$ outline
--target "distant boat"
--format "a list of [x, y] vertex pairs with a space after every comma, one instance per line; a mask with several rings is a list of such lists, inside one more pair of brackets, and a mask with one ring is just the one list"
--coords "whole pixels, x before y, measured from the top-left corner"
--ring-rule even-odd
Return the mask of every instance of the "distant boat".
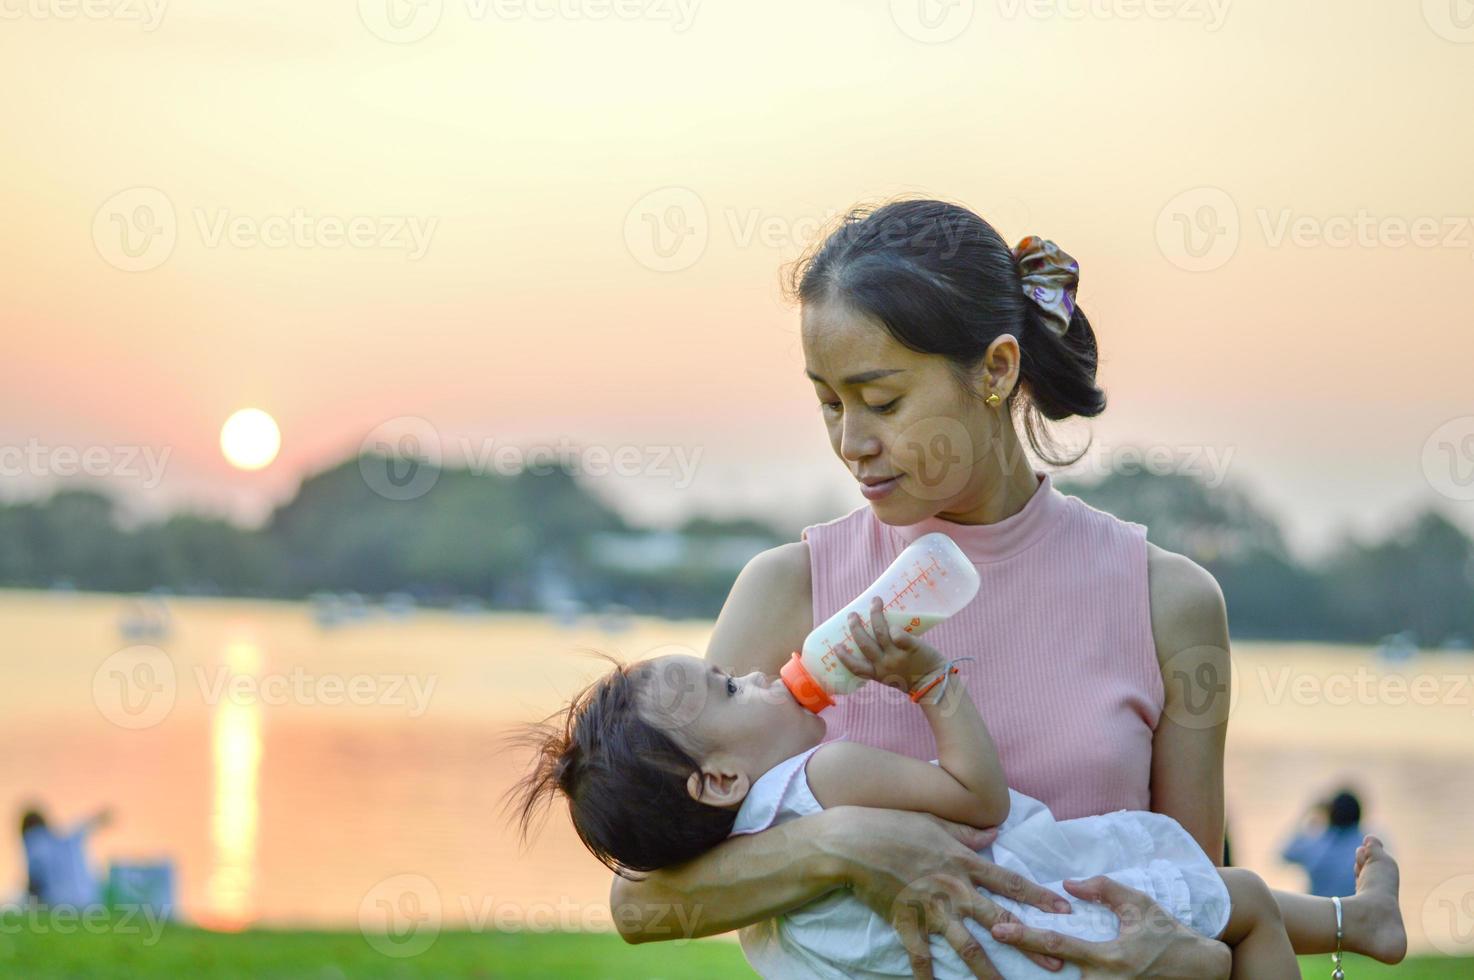
[[1386, 661], [1399, 662], [1412, 659], [1418, 652], [1415, 633], [1410, 630], [1405, 630], [1398, 633], [1384, 636], [1379, 643], [1377, 651], [1378, 657]]
[[308, 598], [309, 606], [313, 619], [320, 628], [329, 629], [342, 624], [347, 617], [340, 601], [336, 595], [330, 592], [314, 592]]
[[453, 600], [451, 608], [454, 613], [462, 615], [476, 615], [485, 612], [485, 603], [481, 598], [473, 596], [458, 596]]
[[544, 611], [551, 616], [556, 624], [563, 627], [571, 627], [576, 626], [580, 616], [587, 611], [586, 605], [580, 600], [570, 597], [557, 597], [543, 601]]
[[600, 630], [606, 633], [624, 633], [634, 626], [632, 611], [627, 607], [621, 604], [611, 603], [600, 609], [597, 619], [597, 624]]
[[345, 617], [352, 620], [359, 620], [367, 618], [371, 611], [369, 605], [362, 594], [352, 591], [348, 591], [339, 594], [338, 599], [340, 603]]
[[123, 639], [133, 642], [157, 642], [167, 637], [172, 631], [172, 618], [165, 604], [156, 598], [135, 600], [126, 605], [120, 614], [118, 624], [119, 632]]
[[413, 614], [417, 606], [415, 599], [411, 594], [403, 592], [395, 592], [384, 595], [381, 603], [381, 607], [385, 614], [392, 618], [399, 619], [407, 618]]

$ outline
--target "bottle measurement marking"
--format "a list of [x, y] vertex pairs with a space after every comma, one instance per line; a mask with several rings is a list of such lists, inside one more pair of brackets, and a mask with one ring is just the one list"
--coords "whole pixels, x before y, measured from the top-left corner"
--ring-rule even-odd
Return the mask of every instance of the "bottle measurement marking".
[[[936, 582], [931, 575], [934, 570], [938, 577], [946, 577], [947, 572], [934, 556], [925, 566], [917, 562], [915, 576], [906, 580], [901, 588], [895, 592], [891, 599], [883, 605], [883, 612], [893, 608], [904, 611], [906, 607], [904, 598], [908, 593], [915, 592], [918, 596], [917, 585], [924, 583], [928, 589], [936, 589]], [[837, 643], [826, 643], [825, 653], [820, 658], [825, 667], [832, 670], [838, 661], [836, 649], [842, 647], [852, 647], [853, 635], [847, 624], [844, 633]], [[920, 623], [919, 618], [913, 617], [913, 621], [902, 629], [908, 633]]]

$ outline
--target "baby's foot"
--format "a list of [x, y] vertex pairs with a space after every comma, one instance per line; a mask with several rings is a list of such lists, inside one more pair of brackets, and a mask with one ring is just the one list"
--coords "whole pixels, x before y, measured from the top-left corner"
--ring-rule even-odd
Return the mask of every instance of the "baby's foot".
[[1395, 860], [1387, 853], [1378, 837], [1367, 835], [1356, 853], [1356, 895], [1342, 899], [1344, 915], [1344, 948], [1390, 964], [1400, 962], [1406, 954], [1407, 944], [1406, 934], [1398, 901], [1399, 869]]

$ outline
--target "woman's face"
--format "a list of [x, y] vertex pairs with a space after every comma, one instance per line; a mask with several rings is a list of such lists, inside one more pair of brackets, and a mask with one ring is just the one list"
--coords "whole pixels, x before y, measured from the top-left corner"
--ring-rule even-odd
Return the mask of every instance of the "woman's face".
[[914, 352], [900, 344], [877, 322], [832, 302], [805, 305], [802, 315], [802, 340], [807, 374], [814, 386], [831, 445], [861, 487], [877, 516], [886, 524], [908, 525], [938, 514], [969, 511], [971, 502], [996, 476], [991, 469], [1009, 457], [999, 449], [1002, 430], [1009, 427], [1006, 410], [985, 405], [980, 399], [992, 390], [1006, 400], [1016, 375], [1018, 343], [1008, 334], [995, 341], [976, 378], [977, 398], [963, 391], [945, 357]]

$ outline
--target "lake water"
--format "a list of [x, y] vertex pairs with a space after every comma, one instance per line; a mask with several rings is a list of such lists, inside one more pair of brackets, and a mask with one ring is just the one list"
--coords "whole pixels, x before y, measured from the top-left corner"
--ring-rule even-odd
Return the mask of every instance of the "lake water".
[[[107, 804], [116, 817], [92, 847], [96, 861], [169, 857], [176, 865], [181, 912], [200, 924], [229, 930], [251, 924], [356, 927], [385, 909], [436, 910], [447, 928], [609, 928], [608, 875], [578, 844], [558, 805], [533, 843], [522, 849], [497, 806], [525, 760], [503, 752], [500, 738], [516, 723], [544, 716], [604, 668], [579, 648], [602, 650], [632, 659], [675, 648], [702, 652], [711, 624], [636, 618], [613, 630], [591, 620], [569, 627], [537, 615], [417, 611], [397, 618], [381, 613], [325, 630], [305, 603], [171, 598], [172, 632], [150, 646], [123, 639], [117, 625], [126, 600], [113, 596], [0, 590], [6, 681], [0, 685], [0, 804], [11, 821], [32, 798], [63, 824]], [[1276, 860], [1278, 846], [1308, 801], [1347, 778], [1364, 794], [1370, 828], [1385, 833], [1402, 864], [1404, 908], [1414, 948], [1474, 952], [1474, 657], [1445, 653], [1389, 666], [1361, 647], [1235, 643], [1236, 698], [1227, 761], [1228, 812], [1235, 862], [1253, 867], [1278, 887], [1302, 887], [1300, 874]], [[24, 881], [18, 837], [0, 849], [0, 896], [17, 892]]]

